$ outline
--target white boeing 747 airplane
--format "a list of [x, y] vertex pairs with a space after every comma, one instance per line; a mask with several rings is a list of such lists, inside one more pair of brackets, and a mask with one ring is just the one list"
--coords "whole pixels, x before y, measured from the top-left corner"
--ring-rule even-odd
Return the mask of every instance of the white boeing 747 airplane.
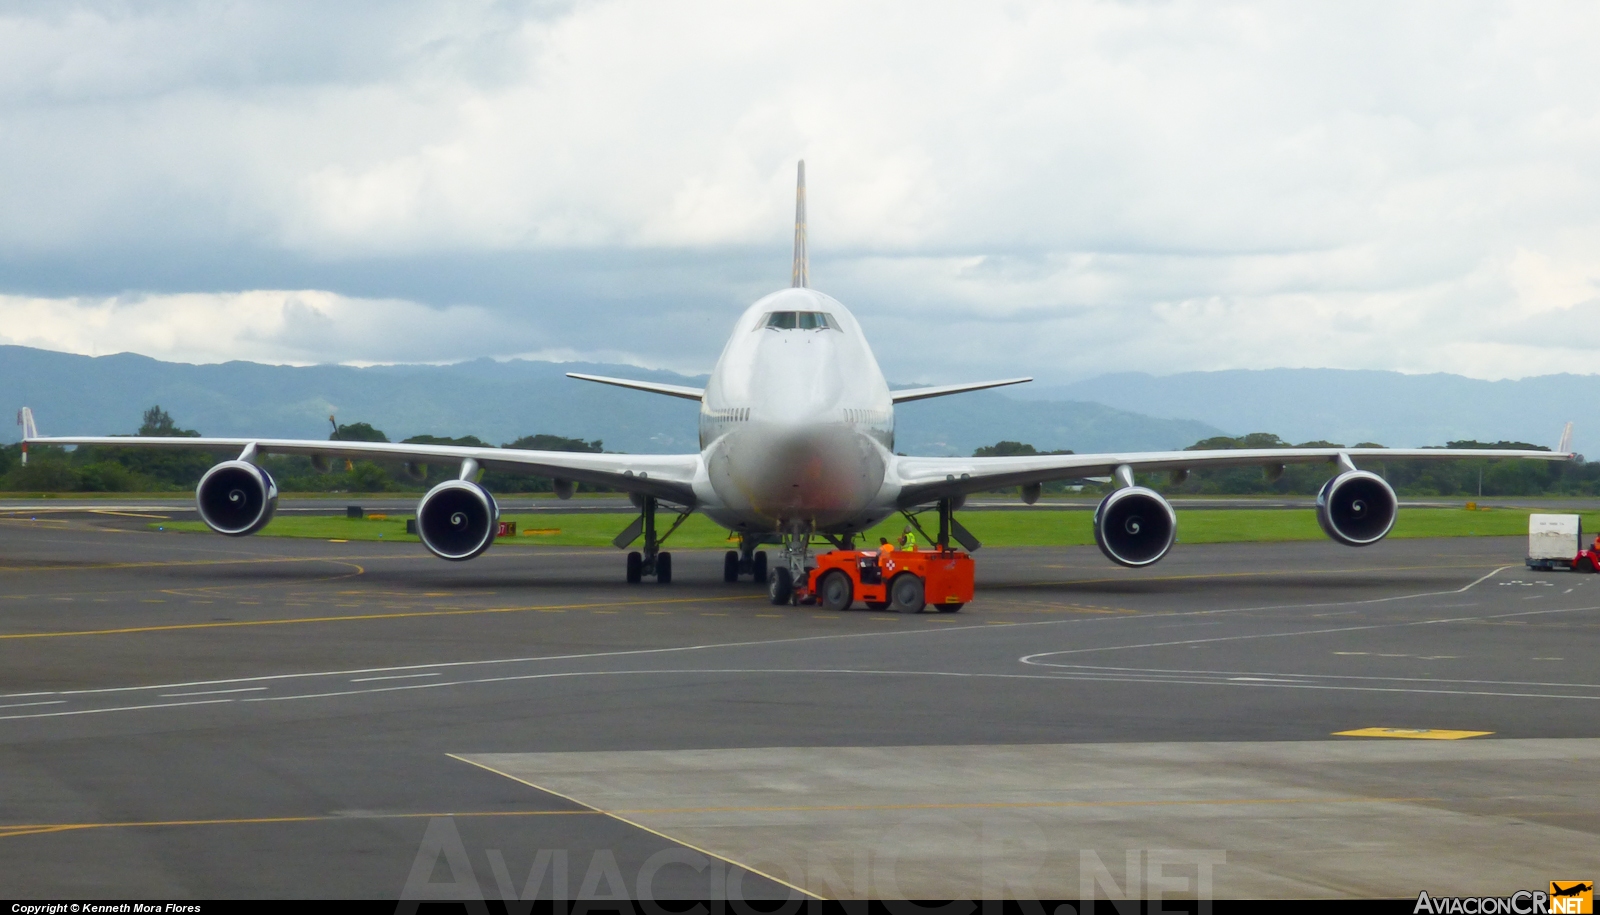
[[[788, 602], [808, 566], [810, 545], [819, 538], [841, 546], [895, 512], [938, 511], [936, 543], [980, 546], [954, 516], [971, 493], [1016, 486], [1031, 505], [1046, 481], [1107, 475], [1116, 484], [1093, 515], [1097, 543], [1108, 559], [1126, 566], [1147, 566], [1164, 557], [1176, 539], [1176, 516], [1161, 494], [1135, 483], [1135, 473], [1170, 472], [1178, 479], [1192, 469], [1257, 464], [1271, 472], [1291, 463], [1329, 463], [1333, 474], [1317, 496], [1318, 521], [1331, 540], [1354, 547], [1373, 544], [1390, 532], [1398, 507], [1394, 491], [1380, 476], [1356, 468], [1358, 458], [1452, 459], [1473, 457], [1572, 460], [1577, 456], [1564, 452], [1409, 449], [1312, 448], [947, 458], [899, 456], [893, 449], [895, 404], [1024, 382], [1028, 377], [891, 391], [856, 318], [840, 302], [808, 287], [804, 163], [799, 168], [792, 286], [755, 301], [739, 319], [703, 389], [573, 373], [570, 377], [700, 402], [698, 453], [678, 455], [593, 454], [432, 445], [254, 438], [39, 437], [27, 413], [23, 441], [34, 444], [238, 450], [238, 456], [211, 468], [197, 486], [198, 514], [211, 529], [232, 537], [256, 533], [270, 521], [277, 501], [277, 485], [257, 461], [265, 455], [305, 455], [324, 470], [333, 458], [357, 458], [401, 462], [416, 477], [424, 464], [458, 464], [458, 478], [434, 486], [419, 502], [415, 526], [426, 548], [445, 560], [469, 560], [487, 549], [496, 537], [498, 510], [494, 497], [476, 481], [483, 468], [554, 478], [557, 496], [569, 498], [577, 481], [627, 491], [641, 514], [613, 542], [622, 550], [643, 536], [642, 549], [627, 555], [627, 581], [671, 581], [671, 555], [660, 547], [687, 515], [697, 510], [740, 536], [740, 549], [726, 554], [724, 576], [730, 583], [745, 575], [767, 584], [774, 603]], [[782, 545], [770, 571], [762, 543]], [[663, 533], [656, 522], [661, 510], [677, 516]]]

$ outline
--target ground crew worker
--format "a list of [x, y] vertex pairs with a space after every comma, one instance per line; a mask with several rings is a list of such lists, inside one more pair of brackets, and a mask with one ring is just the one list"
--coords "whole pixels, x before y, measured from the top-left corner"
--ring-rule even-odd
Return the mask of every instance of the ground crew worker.
[[874, 558], [873, 583], [881, 582], [881, 576], [891, 563], [895, 546], [886, 539], [880, 536], [880, 545]]
[[913, 551], [917, 550], [915, 532], [908, 526], [904, 530], [900, 539], [900, 548], [909, 551]]

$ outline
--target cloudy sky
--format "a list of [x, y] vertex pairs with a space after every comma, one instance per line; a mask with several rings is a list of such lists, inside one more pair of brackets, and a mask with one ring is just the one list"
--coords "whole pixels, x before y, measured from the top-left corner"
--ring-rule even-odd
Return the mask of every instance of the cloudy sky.
[[733, 318], [754, 298], [788, 283], [795, 160], [808, 161], [813, 285], [843, 300], [861, 319], [889, 376], [910, 383], [1026, 373], [1061, 381], [1107, 372], [1308, 366], [1454, 372], [1488, 379], [1600, 368], [1600, 7], [1592, 3], [995, 2], [991, 3], [346, 2], [40, 3], [0, 6], [0, 342], [95, 354], [128, 350], [170, 360], [369, 363], [522, 356], [617, 361], [696, 372], [710, 369]]

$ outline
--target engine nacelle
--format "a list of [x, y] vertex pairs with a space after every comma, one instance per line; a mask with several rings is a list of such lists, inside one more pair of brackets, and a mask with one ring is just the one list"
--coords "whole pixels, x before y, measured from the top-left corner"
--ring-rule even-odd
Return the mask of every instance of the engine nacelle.
[[422, 497], [417, 508], [416, 530], [423, 544], [438, 557], [454, 561], [461, 561], [477, 557], [492, 544], [496, 536], [499, 516], [497, 503], [489, 492], [477, 483], [464, 480], [450, 480], [438, 484]]
[[267, 471], [249, 462], [236, 460], [216, 464], [203, 476], [196, 489], [196, 501], [198, 512], [203, 522], [214, 531], [229, 536], [245, 536], [259, 531], [271, 520], [277, 504], [278, 492], [275, 482]]
[[1156, 492], [1147, 488], [1135, 486], [1116, 490], [1105, 497], [1097, 508], [1094, 518], [1094, 530], [1097, 544], [1105, 556], [1115, 562], [1130, 567], [1140, 567], [1152, 564], [1164, 557], [1176, 540], [1176, 516], [1169, 503]]
[[1319, 525], [1332, 540], [1350, 546], [1366, 546], [1383, 539], [1391, 530], [1397, 515], [1398, 503], [1396, 495], [1387, 482], [1377, 475], [1366, 471], [1353, 470], [1342, 473], [1326, 482], [1318, 493], [1316, 506]]

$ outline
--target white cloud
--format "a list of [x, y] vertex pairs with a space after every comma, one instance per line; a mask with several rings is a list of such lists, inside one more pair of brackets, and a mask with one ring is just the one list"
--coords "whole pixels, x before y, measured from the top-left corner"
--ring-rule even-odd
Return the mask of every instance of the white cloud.
[[[815, 282], [858, 310], [892, 376], [952, 379], [990, 370], [1067, 377], [1097, 372], [1303, 365], [1453, 371], [1485, 378], [1595, 369], [1600, 339], [1580, 326], [1600, 272], [1600, 56], [1600, 8], [1580, 3], [953, 3], [669, 4], [615, 0], [567, 6], [489, 3], [169, 5], [49, 4], [0, 15], [0, 209], [0, 291], [12, 316], [29, 290], [32, 328], [0, 327], [9, 339], [84, 340], [72, 317], [108, 311], [128, 349], [282, 361], [389, 361], [537, 352], [602, 353], [647, 364], [707, 368], [741, 297], [752, 296], [751, 251], [772, 253], [771, 286], [784, 282], [793, 159], [808, 158]], [[564, 251], [648, 266], [570, 282], [559, 259], [521, 268], [527, 296], [491, 291], [481, 257]], [[421, 259], [442, 266], [433, 288], [341, 279], [338, 264]], [[346, 330], [297, 338], [282, 292], [218, 292], [311, 286], [333, 291], [294, 294]], [[196, 300], [254, 333], [190, 333]], [[118, 289], [150, 290], [112, 306], [83, 303]], [[99, 275], [99, 289], [73, 287], [76, 272]], [[1535, 331], [1558, 320], [1580, 325], [1560, 334]]]
[[667, 347], [638, 353], [604, 345], [581, 347], [564, 345], [538, 321], [474, 306], [433, 307], [405, 300], [350, 297], [319, 290], [253, 290], [248, 292], [159, 294], [57, 298], [0, 295], [0, 343], [94, 356], [129, 351], [168, 361], [201, 364], [241, 360], [280, 365], [446, 363], [482, 358], [627, 363], [694, 374], [703, 367]]
[[538, 335], [506, 326], [502, 319], [477, 307], [434, 309], [407, 301], [356, 299], [320, 291], [258, 290], [224, 294], [197, 293], [99, 298], [49, 298], [0, 296], [0, 342], [90, 355], [132, 351], [171, 362], [210, 363], [239, 359], [275, 364], [305, 365], [332, 362], [367, 364], [412, 361], [453, 361], [479, 357], [485, 338], [506, 345], [530, 345]]

